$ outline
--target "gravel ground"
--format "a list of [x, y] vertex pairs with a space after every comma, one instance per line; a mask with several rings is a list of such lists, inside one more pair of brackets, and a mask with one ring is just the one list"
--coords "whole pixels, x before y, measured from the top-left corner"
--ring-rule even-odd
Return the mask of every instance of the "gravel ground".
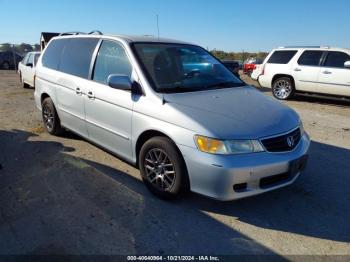
[[[285, 259], [287, 255], [350, 255], [350, 102], [304, 97], [298, 97], [292, 101], [285, 102], [299, 113], [303, 120], [305, 128], [312, 138], [309, 165], [301, 177], [289, 187], [254, 197], [231, 202], [218, 202], [193, 194], [174, 202], [161, 201], [152, 196], [140, 181], [138, 170], [69, 132], [60, 138], [51, 136], [44, 132], [39, 113], [34, 106], [33, 89], [20, 88], [18, 77], [15, 73], [0, 70], [0, 254], [213, 254], [272, 254]], [[245, 78], [248, 83], [257, 84]], [[261, 90], [269, 95], [268, 90]]]

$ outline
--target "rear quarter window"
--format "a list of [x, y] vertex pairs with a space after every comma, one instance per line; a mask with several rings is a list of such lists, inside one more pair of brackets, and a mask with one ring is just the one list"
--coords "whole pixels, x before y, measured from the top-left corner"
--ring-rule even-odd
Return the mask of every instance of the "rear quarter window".
[[59, 65], [59, 71], [80, 77], [84, 78], [88, 78], [90, 66], [92, 55], [99, 39], [95, 38], [71, 38], [65, 47], [62, 53], [61, 58]]
[[289, 63], [290, 60], [294, 57], [297, 52], [296, 50], [292, 50], [288, 51], [286, 50], [282, 50], [284, 51], [275, 51], [271, 56], [267, 62], [267, 63], [276, 64], [285, 64]]
[[61, 54], [63, 50], [64, 47], [68, 41], [68, 39], [55, 39], [50, 42], [50, 43], [46, 48], [42, 58], [42, 64], [43, 66], [51, 69], [58, 70], [58, 66], [60, 61]]

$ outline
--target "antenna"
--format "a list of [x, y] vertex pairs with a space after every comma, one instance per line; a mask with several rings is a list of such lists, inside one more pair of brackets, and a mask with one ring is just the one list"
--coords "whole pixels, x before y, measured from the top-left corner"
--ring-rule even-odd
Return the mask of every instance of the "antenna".
[[159, 18], [157, 13], [156, 17], [157, 25], [158, 37], [158, 41], [159, 39], [159, 34], [160, 36], [159, 29]]

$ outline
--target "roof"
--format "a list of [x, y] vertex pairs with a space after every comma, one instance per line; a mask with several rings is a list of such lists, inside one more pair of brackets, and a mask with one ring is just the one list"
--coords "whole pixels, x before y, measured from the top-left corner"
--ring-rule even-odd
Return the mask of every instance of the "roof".
[[42, 31], [41, 36], [45, 42], [47, 42], [52, 38], [59, 35], [59, 33], [47, 32], [43, 32]]
[[120, 35], [106, 34], [102, 35], [94, 34], [75, 34], [73, 35], [63, 35], [58, 37], [61, 38], [73, 38], [77, 37], [77, 38], [81, 37], [106, 38], [113, 38], [123, 40], [126, 42], [130, 43], [143, 42], [166, 43], [183, 44], [193, 44], [188, 42], [172, 39], [164, 38], [160, 38], [153, 36], [144, 35], [144, 36], [124, 35]]
[[288, 46], [284, 47], [279, 47], [275, 49], [273, 49], [273, 51], [276, 50], [312, 50], [329, 51], [344, 51], [349, 52], [350, 50], [349, 48], [332, 47], [330, 46]]
[[143, 35], [145, 36], [126, 35], [109, 35], [112, 37], [116, 37], [121, 38], [129, 42], [146, 42], [165, 43], [172, 43], [187, 44], [191, 44], [191, 43], [179, 40], [172, 39], [166, 38], [160, 38], [153, 36]]

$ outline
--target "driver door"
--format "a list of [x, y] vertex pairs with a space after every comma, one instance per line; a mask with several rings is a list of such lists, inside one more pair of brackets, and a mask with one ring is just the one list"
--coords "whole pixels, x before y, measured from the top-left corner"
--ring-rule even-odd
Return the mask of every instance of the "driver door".
[[109, 75], [114, 74], [125, 75], [133, 79], [133, 72], [131, 64], [124, 48], [120, 43], [108, 40], [103, 40], [99, 49], [94, 66], [92, 80], [86, 86], [87, 96], [85, 96], [85, 109], [86, 121], [89, 139], [109, 150], [125, 158], [129, 158], [132, 156], [131, 143], [131, 127], [133, 103], [132, 95], [130, 91], [121, 90], [112, 88], [107, 85], [107, 80]]

